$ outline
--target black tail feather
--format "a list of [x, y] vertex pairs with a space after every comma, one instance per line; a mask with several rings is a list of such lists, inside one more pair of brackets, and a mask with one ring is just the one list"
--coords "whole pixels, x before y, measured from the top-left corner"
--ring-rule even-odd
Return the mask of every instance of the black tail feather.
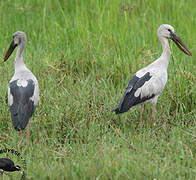
[[120, 112], [119, 108], [117, 106], [116, 108], [111, 111], [114, 112], [117, 114], [121, 113]]
[[129, 109], [130, 108], [126, 108], [122, 107], [124, 108], [117, 106], [119, 107], [117, 107], [111, 111], [117, 113], [115, 114], [120, 114], [128, 111]]
[[11, 114], [12, 121], [14, 126], [17, 131], [24, 130], [28, 123], [35, 110], [35, 108], [33, 102], [34, 101], [29, 101], [29, 103], [24, 105], [20, 103], [18, 104], [12, 104], [14, 105], [10, 106]]

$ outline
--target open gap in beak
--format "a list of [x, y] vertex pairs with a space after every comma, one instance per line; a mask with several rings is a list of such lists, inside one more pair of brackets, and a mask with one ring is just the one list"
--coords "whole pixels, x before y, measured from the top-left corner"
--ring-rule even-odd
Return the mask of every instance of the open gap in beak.
[[13, 39], [6, 53], [4, 58], [4, 62], [8, 59], [14, 50], [17, 46], [18, 45], [14, 43], [14, 41]]
[[171, 38], [179, 48], [180, 49], [186, 54], [190, 56], [192, 56], [192, 55], [191, 51], [187, 48], [180, 38], [181, 37], [178, 37], [176, 33], [172, 33], [171, 36]]

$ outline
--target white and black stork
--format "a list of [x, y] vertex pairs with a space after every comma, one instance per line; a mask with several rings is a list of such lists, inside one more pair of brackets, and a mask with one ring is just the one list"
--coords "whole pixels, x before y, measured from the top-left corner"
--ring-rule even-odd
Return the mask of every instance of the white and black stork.
[[120, 102], [117, 107], [113, 110], [116, 114], [118, 114], [126, 112], [131, 108], [136, 105], [140, 105], [140, 125], [142, 128], [142, 123], [143, 105], [148, 102], [152, 102], [152, 106], [151, 125], [152, 127], [154, 120], [154, 114], [157, 101], [160, 94], [164, 88], [166, 84], [168, 76], [167, 71], [171, 53], [169, 44], [168, 39], [172, 39], [179, 48], [186, 54], [190, 56], [192, 55], [192, 54], [182, 41], [177, 35], [177, 34], [172, 26], [167, 24], [162, 24], [158, 29], [157, 34], [160, 41], [161, 42], [163, 51], [160, 57], [152, 63], [138, 71], [137, 71], [129, 82], [127, 87]]
[[26, 66], [24, 63], [22, 54], [26, 44], [26, 35], [23, 31], [18, 31], [13, 34], [13, 39], [5, 55], [4, 60], [5, 61], [7, 60], [12, 53], [16, 47], [18, 47], [15, 58], [15, 71], [14, 75], [10, 81], [9, 83], [8, 92], [8, 101], [10, 108], [12, 121], [14, 126], [17, 131], [19, 131], [20, 136], [22, 139], [22, 130], [24, 130], [28, 123], [28, 125], [26, 135], [26, 140], [28, 139], [29, 133], [30, 119], [34, 112], [39, 100], [39, 91], [38, 82], [36, 78], [33, 74]]

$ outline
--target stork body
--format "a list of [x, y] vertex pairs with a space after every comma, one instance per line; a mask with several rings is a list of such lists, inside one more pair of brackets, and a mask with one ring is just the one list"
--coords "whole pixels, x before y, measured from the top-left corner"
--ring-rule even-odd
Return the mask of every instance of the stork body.
[[148, 102], [152, 102], [152, 106], [151, 127], [153, 124], [154, 118], [154, 114], [157, 101], [160, 94], [164, 88], [166, 84], [168, 75], [167, 76], [167, 71], [171, 53], [168, 40], [170, 38], [173, 40], [182, 51], [189, 55], [192, 55], [190, 51], [189, 51], [181, 40], [177, 35], [175, 32], [173, 27], [169, 25], [165, 24], [164, 24], [159, 27], [159, 28], [157, 32], [158, 37], [162, 45], [163, 52], [162, 53], [160, 57], [152, 63], [135, 73], [135, 74], [129, 82], [127, 87], [119, 104], [113, 111], [117, 114], [123, 113], [128, 111], [128, 110], [134, 106], [139, 105], [140, 105], [140, 126], [142, 126], [142, 121], [143, 105]]
[[6, 61], [9, 57], [13, 51], [16, 46], [18, 46], [15, 59], [15, 71], [14, 75], [9, 83], [8, 92], [8, 101], [10, 108], [11, 116], [13, 124], [16, 130], [19, 131], [20, 136], [22, 136], [22, 130], [24, 130], [27, 125], [28, 124], [29, 124], [27, 130], [27, 139], [29, 135], [29, 129], [30, 123], [29, 121], [34, 112], [39, 100], [39, 91], [38, 82], [36, 78], [30, 70], [28, 69], [24, 63], [22, 55], [26, 42], [26, 36], [24, 32], [19, 31], [15, 33], [14, 32], [13, 40], [5, 56], [4, 61]]

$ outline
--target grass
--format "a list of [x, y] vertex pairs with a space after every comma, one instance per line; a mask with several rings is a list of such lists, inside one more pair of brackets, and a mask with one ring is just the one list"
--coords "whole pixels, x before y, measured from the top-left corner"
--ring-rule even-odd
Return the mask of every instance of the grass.
[[[1, 104], [0, 113], [0, 149], [11, 148], [17, 150], [26, 161], [26, 179], [173, 179], [196, 179], [196, 133], [195, 129], [196, 111], [196, 84], [195, 80], [196, 74], [195, 54], [196, 54], [195, 36], [196, 22], [195, 0], [170, 1], [150, 0], [152, 1], [136, 0], [129, 1], [125, 0], [61, 0], [35, 1], [15, 0], [15, 1], [0, 1], [0, 56], [2, 60], [12, 38], [12, 34], [16, 31], [21, 30], [26, 32], [28, 40], [24, 55], [25, 62], [38, 79], [40, 88], [40, 102], [31, 121], [31, 137], [28, 145], [24, 147], [24, 143], [19, 141], [19, 136], [13, 127], [7, 102], [7, 86], [14, 72], [14, 53], [6, 63], [0, 62], [0, 80], [1, 84], [0, 99]], [[171, 42], [172, 55], [168, 70], [168, 82], [158, 101], [154, 128], [150, 128], [149, 118], [151, 111], [151, 105], [146, 105], [144, 112], [144, 127], [139, 129], [139, 109], [135, 108], [119, 116], [114, 115], [111, 111], [118, 103], [127, 84], [134, 73], [160, 56], [161, 52], [161, 46], [156, 34], [159, 24], [167, 23], [173, 25], [178, 34], [193, 53], [193, 57], [188, 57]], [[21, 165], [19, 159], [8, 152], [6, 156], [11, 156]], [[19, 177], [16, 172], [11, 177]], [[6, 154], [0, 154], [1, 158]]]

